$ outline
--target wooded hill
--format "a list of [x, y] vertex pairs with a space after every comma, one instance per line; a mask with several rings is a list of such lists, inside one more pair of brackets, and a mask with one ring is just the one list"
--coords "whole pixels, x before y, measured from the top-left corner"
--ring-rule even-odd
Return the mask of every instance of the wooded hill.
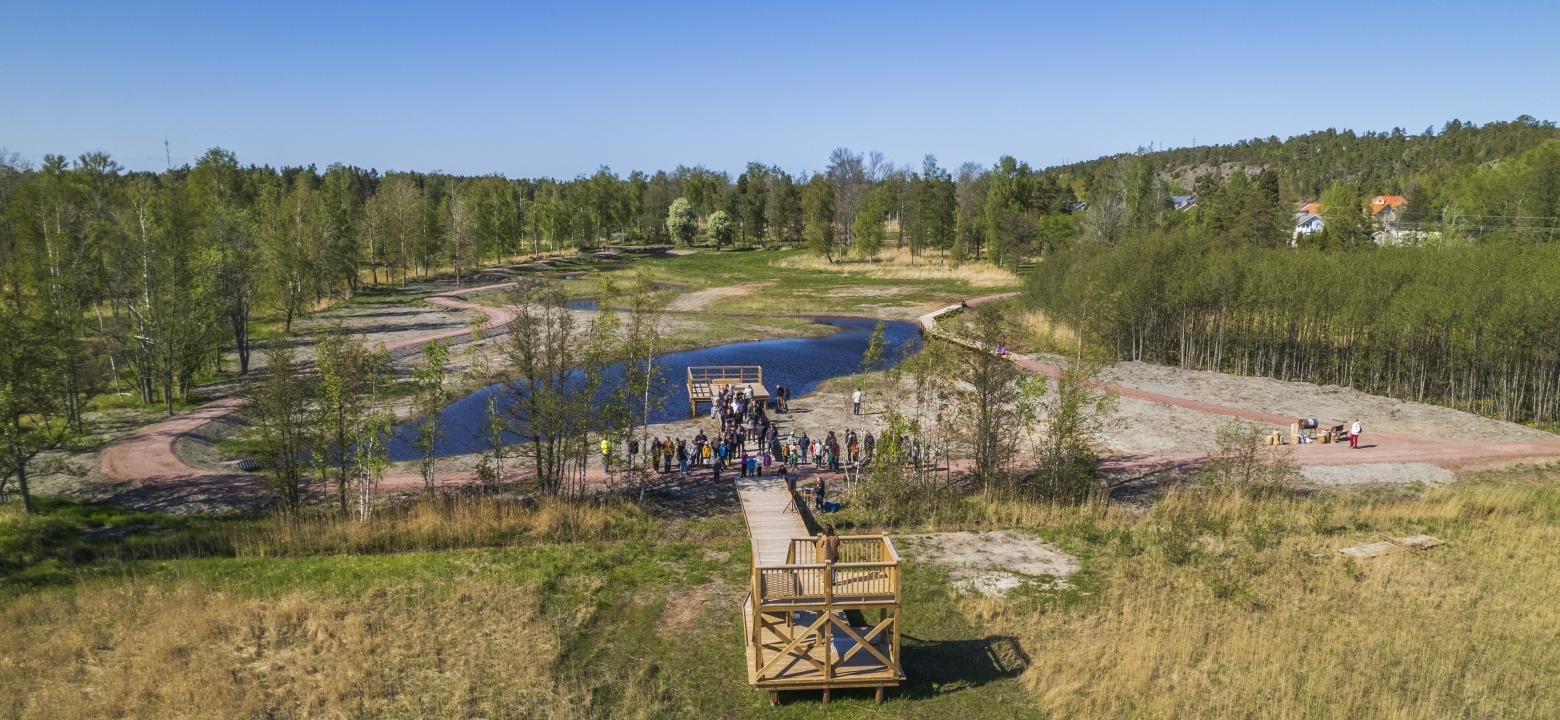
[[[1333, 132], [1285, 142], [1193, 149], [1110, 159], [1072, 169], [1104, 178], [1083, 221], [1084, 239], [1045, 259], [1029, 278], [1028, 303], [1075, 327], [1106, 356], [1354, 387], [1367, 392], [1447, 405], [1493, 417], [1553, 427], [1560, 415], [1560, 243], [1560, 144], [1552, 124], [1525, 119], [1478, 128], [1452, 123], [1442, 136], [1374, 135], [1332, 145]], [[1153, 162], [1172, 159], [1209, 162], [1262, 161], [1267, 167], [1253, 179], [1238, 172], [1222, 183], [1209, 179], [1199, 189], [1199, 205], [1185, 212], [1165, 210]], [[1380, 247], [1371, 238], [1377, 229], [1361, 208], [1365, 193], [1402, 188], [1421, 209], [1420, 241], [1405, 247]], [[1321, 195], [1329, 206], [1327, 229], [1290, 247], [1288, 183], [1327, 188]], [[1300, 155], [1298, 170], [1282, 164]]]
[[[1386, 132], [1327, 129], [1280, 140], [1276, 137], [1259, 138], [1221, 145], [1207, 145], [1109, 156], [1082, 162], [1048, 168], [1044, 172], [1066, 179], [1085, 200], [1109, 189], [1114, 167], [1129, 157], [1145, 162], [1164, 178], [1185, 178], [1222, 169], [1225, 176], [1240, 168], [1252, 176], [1269, 167], [1279, 173], [1283, 195], [1287, 201], [1314, 200], [1336, 182], [1359, 196], [1391, 194], [1408, 196], [1411, 211], [1422, 213], [1439, 206], [1437, 191], [1449, 176], [1463, 173], [1469, 168], [1517, 156], [1560, 135], [1554, 123], [1523, 116], [1508, 122], [1492, 122], [1481, 126], [1452, 119], [1438, 131], [1430, 127], [1415, 135], [1398, 127]], [[1169, 189], [1190, 194], [1197, 187], [1190, 183]]]

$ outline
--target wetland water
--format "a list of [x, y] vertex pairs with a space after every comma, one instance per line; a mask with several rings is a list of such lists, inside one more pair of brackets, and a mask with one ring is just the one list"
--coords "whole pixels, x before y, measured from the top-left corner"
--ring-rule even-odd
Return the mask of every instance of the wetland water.
[[[857, 372], [876, 319], [839, 317], [815, 317], [811, 320], [837, 328], [837, 332], [821, 337], [777, 339], [735, 343], [667, 354], [657, 358], [658, 381], [651, 394], [657, 399], [657, 410], [650, 415], [653, 423], [687, 418], [686, 370], [691, 365], [762, 365], [765, 385], [772, 393], [778, 384], [791, 388], [793, 398], [807, 394], [828, 379]], [[447, 406], [439, 415], [444, 436], [435, 453], [441, 457], [474, 453], [484, 450], [480, 435], [486, 432], [487, 397], [496, 394], [502, 408], [513, 402], [506, 382], [488, 386]], [[917, 326], [911, 322], [885, 321], [886, 357], [877, 369], [891, 368], [922, 345]], [[397, 426], [389, 448], [392, 461], [414, 460], [420, 455], [413, 443], [417, 422], [413, 421]], [[520, 442], [519, 436], [508, 436], [505, 442]]]

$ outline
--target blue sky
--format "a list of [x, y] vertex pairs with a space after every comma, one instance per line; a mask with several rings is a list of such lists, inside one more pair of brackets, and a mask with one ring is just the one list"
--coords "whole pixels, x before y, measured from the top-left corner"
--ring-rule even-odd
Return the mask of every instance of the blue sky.
[[1218, 142], [1328, 128], [1421, 130], [1453, 118], [1483, 122], [1526, 115], [1559, 120], [1560, 4], [1545, 2], [1418, 2], [1263, 4], [1249, 2], [819, 3], [546, 3], [85, 3], [0, 0], [0, 145], [35, 162], [44, 154], [107, 150], [130, 168], [163, 168], [166, 136], [176, 166], [219, 144], [247, 163], [281, 165], [347, 163], [376, 168], [569, 177], [606, 165], [621, 173], [696, 164], [734, 171], [752, 159], [798, 171], [821, 168], [834, 146], [883, 151], [893, 161], [917, 164], [929, 152], [951, 167], [969, 159], [988, 165], [1004, 152], [1043, 166], [1146, 146]]

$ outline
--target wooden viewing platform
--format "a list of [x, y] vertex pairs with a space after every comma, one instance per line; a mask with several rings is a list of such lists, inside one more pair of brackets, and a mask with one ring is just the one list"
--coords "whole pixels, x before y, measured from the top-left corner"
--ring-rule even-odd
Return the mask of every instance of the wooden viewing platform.
[[709, 404], [714, 402], [723, 388], [730, 386], [741, 390], [752, 389], [753, 397], [756, 401], [767, 403], [770, 393], [763, 383], [763, 371], [761, 366], [753, 365], [739, 366], [690, 366], [687, 371], [687, 385], [690, 407], [690, 417], [697, 416], [699, 403]]
[[899, 616], [902, 595], [899, 557], [889, 537], [878, 535], [842, 536], [836, 563], [824, 563], [817, 557], [815, 540], [808, 534], [785, 482], [776, 477], [738, 479], [737, 487], [750, 534], [753, 558], [749, 591], [744, 603], [744, 630], [749, 683], [770, 693], [773, 703], [781, 690], [821, 690], [826, 703], [833, 688], [874, 688], [880, 703], [885, 689], [902, 683]]

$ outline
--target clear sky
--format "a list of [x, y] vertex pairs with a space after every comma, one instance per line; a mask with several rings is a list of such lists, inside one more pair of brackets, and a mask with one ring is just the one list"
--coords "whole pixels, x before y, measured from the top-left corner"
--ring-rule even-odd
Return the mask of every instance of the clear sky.
[[752, 159], [798, 171], [821, 168], [833, 147], [881, 151], [898, 163], [917, 163], [928, 152], [950, 167], [967, 160], [989, 164], [1005, 152], [1041, 166], [1145, 147], [1218, 142], [1328, 128], [1419, 130], [1451, 120], [1560, 119], [1560, 2], [1422, 2], [894, 2], [550, 3], [238, 2], [0, 2], [0, 145], [36, 163], [45, 154], [106, 150], [132, 169], [162, 169], [166, 136], [175, 166], [218, 144], [236, 152], [241, 162], [277, 165], [348, 163], [373, 168], [569, 177], [607, 165], [621, 173], [696, 164], [734, 171]]

